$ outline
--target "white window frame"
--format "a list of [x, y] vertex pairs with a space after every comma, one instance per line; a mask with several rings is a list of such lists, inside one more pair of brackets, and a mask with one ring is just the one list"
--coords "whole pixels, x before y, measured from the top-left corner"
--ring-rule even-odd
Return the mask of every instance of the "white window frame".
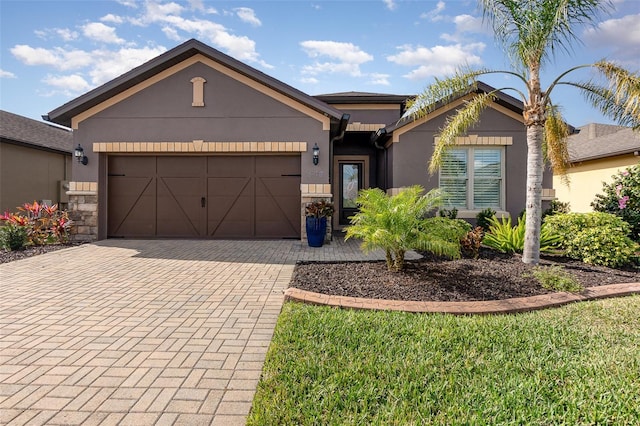
[[[475, 176], [474, 169], [475, 152], [482, 150], [495, 150], [500, 151], [500, 169], [501, 171], [499, 195], [500, 199], [499, 206], [493, 208], [496, 212], [497, 217], [509, 216], [505, 209], [506, 205], [506, 191], [505, 156], [506, 152], [504, 146], [470, 146], [456, 146], [449, 148], [452, 150], [465, 150], [467, 157], [467, 168], [466, 191], [467, 198], [465, 207], [449, 206], [445, 206], [445, 208], [450, 208], [454, 207], [458, 209], [458, 218], [474, 218], [483, 208], [474, 209], [473, 204], [474, 192], [473, 194]], [[442, 180], [441, 169], [439, 172], [439, 182]]]

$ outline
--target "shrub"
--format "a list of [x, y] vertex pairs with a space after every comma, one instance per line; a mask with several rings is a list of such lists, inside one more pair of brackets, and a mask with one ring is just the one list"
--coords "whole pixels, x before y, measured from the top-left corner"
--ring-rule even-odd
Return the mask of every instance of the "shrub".
[[631, 225], [631, 238], [636, 241], [640, 241], [640, 163], [638, 165], [628, 168], [612, 176], [613, 181], [610, 183], [603, 182], [602, 194], [598, 194], [591, 205], [595, 211], [610, 213], [619, 217]]
[[0, 246], [3, 248], [11, 251], [20, 250], [24, 248], [27, 242], [27, 229], [23, 226], [13, 223], [8, 223], [1, 227], [0, 228]]
[[71, 222], [66, 211], [58, 210], [58, 205], [48, 206], [44, 204], [40, 204], [35, 201], [32, 203], [26, 203], [18, 207], [19, 213], [12, 213], [6, 212], [0, 216], [0, 220], [6, 224], [12, 224], [24, 227], [27, 235], [27, 244], [40, 245], [60, 243], [64, 243], [68, 242], [69, 232]]
[[588, 263], [612, 267], [619, 267], [633, 262], [636, 258], [636, 253], [639, 248], [638, 244], [628, 237], [630, 226], [618, 216], [609, 213], [597, 212], [590, 213], [577, 213], [561, 214], [548, 217], [545, 223], [551, 230], [561, 236], [561, 243], [560, 247], [566, 251], [567, 256]]
[[486, 208], [478, 213], [476, 216], [477, 226], [480, 226], [485, 232], [488, 231], [490, 224], [490, 219], [495, 217], [496, 211], [490, 208]]
[[454, 207], [455, 208], [449, 209], [440, 209], [439, 212], [439, 216], [441, 217], [445, 217], [451, 219], [456, 219], [458, 214], [458, 209]]
[[542, 220], [544, 221], [547, 216], [551, 216], [556, 214], [569, 213], [570, 211], [570, 206], [568, 202], [561, 202], [557, 200], [552, 200], [549, 206], [542, 214]]
[[396, 195], [390, 197], [378, 188], [361, 190], [356, 201], [360, 211], [350, 218], [350, 225], [346, 229], [345, 240], [353, 237], [362, 239], [361, 249], [366, 252], [376, 249], [385, 249], [387, 266], [390, 271], [401, 271], [404, 267], [404, 258], [407, 250], [417, 249], [455, 258], [460, 257], [460, 239], [468, 229], [462, 229], [461, 221], [438, 217], [425, 218], [426, 214], [442, 204], [441, 191], [433, 190], [422, 196], [424, 190], [419, 184], [405, 189]]
[[[524, 218], [518, 220], [518, 224], [512, 227], [512, 223], [510, 217], [500, 220], [493, 216], [489, 221], [490, 224], [489, 229], [483, 240], [484, 244], [498, 251], [509, 254], [523, 252], [525, 235], [525, 222]], [[541, 227], [540, 240], [540, 252], [549, 252], [558, 246], [560, 242], [560, 236], [544, 225]]]
[[482, 227], [478, 226], [472, 230], [468, 231], [461, 241], [461, 252], [464, 257], [469, 258], [477, 259], [479, 256], [479, 252], [485, 233]]
[[532, 274], [539, 282], [546, 289], [558, 291], [577, 292], [581, 292], [585, 288], [577, 281], [578, 280], [559, 266], [551, 266], [549, 267], [537, 267], [533, 269]]

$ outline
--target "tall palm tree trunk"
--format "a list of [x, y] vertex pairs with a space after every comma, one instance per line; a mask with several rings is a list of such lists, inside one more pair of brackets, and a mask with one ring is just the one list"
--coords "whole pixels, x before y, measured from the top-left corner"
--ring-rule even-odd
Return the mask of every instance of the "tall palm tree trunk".
[[524, 263], [535, 264], [539, 264], [540, 254], [540, 244], [541, 212], [541, 201], [543, 174], [544, 170], [543, 161], [542, 144], [544, 132], [544, 125], [540, 124], [527, 125], [527, 143], [528, 147], [527, 164], [526, 220], [525, 235], [525, 239], [522, 259]]

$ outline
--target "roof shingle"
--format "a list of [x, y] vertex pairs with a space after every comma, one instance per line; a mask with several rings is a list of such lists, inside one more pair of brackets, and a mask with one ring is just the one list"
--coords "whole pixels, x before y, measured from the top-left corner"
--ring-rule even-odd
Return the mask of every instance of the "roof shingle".
[[20, 144], [30, 145], [62, 152], [69, 153], [73, 150], [73, 136], [71, 130], [57, 127], [52, 125], [15, 114], [6, 111], [0, 110], [0, 138]]
[[640, 132], [635, 132], [630, 128], [622, 126], [611, 125], [595, 123], [591, 123], [577, 129], [578, 133], [570, 135], [568, 139], [568, 146], [570, 162], [576, 162], [602, 158], [631, 153], [636, 151], [640, 151]]

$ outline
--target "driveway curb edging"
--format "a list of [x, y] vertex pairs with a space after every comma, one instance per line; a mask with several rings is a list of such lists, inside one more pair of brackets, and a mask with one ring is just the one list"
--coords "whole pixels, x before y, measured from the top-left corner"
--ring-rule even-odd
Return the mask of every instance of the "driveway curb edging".
[[430, 302], [390, 300], [329, 295], [307, 291], [292, 287], [285, 289], [285, 301], [296, 301], [311, 304], [356, 309], [401, 311], [419, 313], [447, 313], [457, 315], [499, 314], [525, 312], [560, 306], [574, 302], [640, 294], [640, 283], [621, 283], [587, 288], [579, 293], [560, 292], [534, 296], [499, 300], [456, 302]]

